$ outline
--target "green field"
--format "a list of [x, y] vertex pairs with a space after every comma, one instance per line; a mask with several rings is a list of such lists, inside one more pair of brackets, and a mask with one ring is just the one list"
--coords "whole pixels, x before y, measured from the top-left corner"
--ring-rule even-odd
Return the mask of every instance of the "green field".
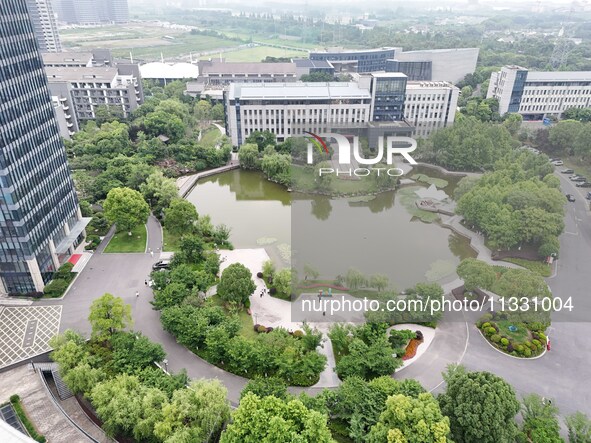
[[211, 147], [215, 146], [217, 140], [223, 135], [220, 131], [216, 126], [212, 126], [203, 131], [202, 137], [199, 143], [203, 146]]
[[[223, 52], [222, 57], [231, 62], [256, 62], [261, 61], [268, 56], [273, 57], [306, 57], [307, 55], [303, 52], [263, 46], [246, 48], [233, 51]], [[212, 56], [202, 56], [201, 59], [207, 59]]]
[[143, 224], [133, 229], [131, 237], [126, 231], [116, 233], [109, 242], [104, 252], [107, 253], [145, 253], [147, 234], [145, 225]]
[[170, 233], [164, 226], [163, 228], [163, 250], [169, 252], [176, 252], [180, 250], [180, 243], [181, 237], [182, 236]]

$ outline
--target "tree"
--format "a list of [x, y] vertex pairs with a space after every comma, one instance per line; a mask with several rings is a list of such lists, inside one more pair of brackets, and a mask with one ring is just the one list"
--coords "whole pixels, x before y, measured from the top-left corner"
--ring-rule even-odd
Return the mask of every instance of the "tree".
[[218, 379], [210, 380], [201, 379], [192, 382], [187, 389], [181, 389], [174, 392], [171, 402], [162, 408], [162, 420], [156, 423], [154, 427], [154, 435], [162, 441], [183, 442], [195, 441], [206, 442], [212, 441], [218, 434], [228, 420], [230, 413], [230, 408], [227, 398], [227, 390]]
[[583, 124], [574, 120], [564, 120], [559, 122], [550, 129], [549, 134], [549, 140], [553, 147], [560, 152], [568, 155], [572, 155], [574, 146], [577, 138], [583, 127]]
[[289, 185], [291, 181], [290, 171], [291, 169], [291, 157], [287, 154], [278, 154], [277, 153], [270, 155], [264, 155], [261, 162], [261, 169], [268, 179], [275, 181], [282, 184]]
[[522, 114], [514, 113], [507, 113], [504, 117], [503, 125], [513, 136], [517, 134], [521, 126], [523, 119]]
[[252, 393], [261, 398], [268, 396], [274, 396], [280, 399], [286, 400], [288, 397], [287, 384], [280, 378], [272, 376], [268, 377], [256, 377], [248, 382], [241, 393], [241, 398], [245, 397], [248, 393]]
[[164, 210], [164, 224], [168, 231], [174, 234], [180, 235], [186, 233], [192, 233], [195, 228], [195, 224], [198, 219], [198, 214], [194, 205], [190, 202], [184, 199], [178, 198], [174, 198], [170, 203], [169, 207]]
[[560, 425], [557, 417], [558, 413], [558, 409], [549, 402], [545, 400], [537, 394], [531, 394], [523, 397], [522, 414], [524, 423], [521, 434], [518, 437], [518, 441], [522, 442], [551, 443], [563, 443], [563, 439], [560, 436]]
[[345, 282], [350, 289], [359, 289], [367, 284], [367, 280], [365, 276], [358, 270], [351, 267], [347, 272], [345, 276]]
[[379, 376], [390, 375], [402, 364], [401, 360], [393, 357], [393, 350], [390, 346], [385, 334], [371, 342], [373, 343], [367, 344], [359, 338], [354, 338], [348, 346], [348, 354], [342, 357], [335, 368], [339, 378], [343, 379], [353, 376], [357, 376], [368, 380]]
[[275, 146], [276, 144], [276, 137], [269, 129], [264, 131], [254, 131], [246, 138], [245, 143], [250, 144], [256, 144], [259, 152], [262, 152], [268, 145]]
[[203, 261], [204, 243], [201, 237], [197, 235], [192, 234], [188, 235], [184, 235], [180, 241], [179, 249], [185, 260], [190, 263], [199, 263]]
[[317, 71], [309, 74], [304, 74], [301, 76], [300, 81], [305, 82], [331, 82], [335, 81], [335, 76], [327, 72]]
[[276, 269], [275, 265], [272, 260], [266, 260], [264, 263], [263, 261], [262, 270], [263, 275], [269, 282], [271, 278], [272, 279], [276, 271]]
[[94, 300], [90, 308], [90, 313], [88, 319], [92, 328], [92, 338], [99, 342], [107, 340], [115, 333], [123, 330], [132, 325], [131, 312], [131, 306], [124, 303], [122, 298], [113, 296], [112, 294], [106, 293], [99, 298]]
[[330, 189], [333, 178], [333, 174], [326, 173], [325, 169], [331, 169], [332, 165], [326, 161], [322, 161], [315, 165], [313, 172], [314, 176], [314, 184], [316, 189], [322, 191], [326, 191]]
[[292, 272], [290, 268], [285, 268], [275, 273], [273, 280], [273, 285], [277, 290], [278, 294], [285, 297], [290, 296], [291, 292], [292, 276]]
[[370, 276], [369, 281], [369, 286], [376, 289], [376, 290], [381, 291], [385, 290], [388, 287], [389, 283], [389, 279], [386, 275], [380, 274], [374, 274]]
[[243, 265], [239, 263], [235, 263], [228, 266], [222, 273], [221, 279], [217, 287], [217, 293], [224, 301], [237, 303], [241, 305], [245, 305], [256, 287], [252, 277], [251, 271]]
[[211, 120], [212, 106], [208, 101], [204, 100], [199, 100], [195, 106], [194, 111], [195, 117], [200, 121], [207, 121]]
[[157, 170], [148, 176], [144, 183], [140, 184], [140, 191], [152, 209], [156, 216], [160, 217], [164, 209], [168, 207], [174, 198], [178, 197], [178, 190], [176, 184], [172, 179], [164, 177], [164, 176], [161, 170]]
[[142, 369], [151, 365], [155, 362], [162, 362], [166, 355], [162, 346], [158, 343], [153, 342], [145, 336], [138, 332], [120, 332], [113, 335], [110, 341], [112, 348], [112, 364], [116, 371], [121, 372], [132, 373], [136, 370]]
[[123, 119], [124, 115], [123, 109], [119, 106], [99, 105], [95, 111], [95, 120], [98, 127], [105, 123], [109, 123]]
[[329, 443], [333, 441], [327, 423], [327, 417], [319, 412], [306, 408], [301, 401], [295, 399], [287, 402], [272, 396], [261, 398], [251, 392], [242, 398], [238, 407], [233, 413], [231, 422], [221, 436], [220, 443], [245, 443], [272, 442]]
[[591, 155], [591, 124], [587, 123], [582, 126], [582, 127], [575, 139], [573, 147], [574, 154], [583, 159], [588, 159]]
[[446, 391], [438, 396], [441, 412], [450, 419], [450, 424], [453, 441], [460, 443], [486, 443], [513, 442], [517, 433], [517, 426], [515, 422], [515, 416], [519, 411], [520, 405], [516, 398], [513, 388], [501, 378], [488, 372], [468, 372], [461, 368], [451, 367], [443, 377], [447, 383]]
[[149, 207], [139, 192], [128, 188], [115, 188], [110, 190], [104, 203], [103, 207], [106, 218], [112, 223], [116, 224], [118, 229], [122, 231], [124, 230], [129, 232], [138, 225], [146, 223], [149, 215]]
[[144, 118], [143, 123], [144, 132], [152, 137], [156, 137], [163, 135], [169, 138], [171, 143], [176, 143], [185, 135], [186, 127], [182, 120], [177, 115], [170, 115], [162, 111], [158, 111], [149, 114]]
[[183, 121], [187, 121], [189, 113], [187, 106], [179, 101], [175, 99], [169, 99], [165, 100], [161, 100], [155, 108], [155, 112], [162, 112], [177, 117]]
[[366, 440], [369, 443], [396, 442], [421, 443], [445, 443], [449, 441], [450, 427], [448, 418], [444, 417], [435, 398], [429, 393], [420, 393], [417, 399], [400, 394], [389, 397], [386, 402], [386, 409], [382, 413], [378, 423], [371, 428]]
[[318, 279], [319, 275], [319, 273], [317, 269], [316, 268], [309, 264], [305, 264], [304, 267], [304, 273], [305, 277], [314, 280]]
[[223, 121], [225, 116], [224, 106], [220, 103], [219, 103], [215, 105], [214, 105], [211, 110], [211, 119], [215, 121]]
[[584, 414], [580, 412], [575, 412], [577, 413], [571, 415], [566, 418], [566, 425], [567, 423], [569, 442], [572, 443], [587, 443], [591, 442], [591, 420]]
[[464, 281], [465, 291], [472, 291], [478, 288], [487, 290], [491, 290], [492, 287], [497, 278], [496, 273], [493, 267], [482, 261], [473, 258], [464, 259], [457, 267], [457, 275]]
[[246, 143], [241, 146], [238, 152], [239, 162], [240, 160], [240, 166], [245, 169], [254, 169], [258, 168], [259, 158], [259, 151], [257, 145], [252, 143]]

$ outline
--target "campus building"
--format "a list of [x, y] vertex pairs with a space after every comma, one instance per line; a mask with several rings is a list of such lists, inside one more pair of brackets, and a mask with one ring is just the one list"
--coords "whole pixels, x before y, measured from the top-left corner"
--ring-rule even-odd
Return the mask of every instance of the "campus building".
[[129, 10], [127, 0], [53, 0], [54, 4], [54, 8], [57, 13], [58, 21], [71, 24], [91, 25], [105, 23], [125, 23], [129, 21]]
[[417, 137], [426, 137], [432, 132], [438, 129], [449, 126], [454, 123], [460, 89], [447, 82], [413, 82], [409, 81], [406, 85], [406, 93], [404, 111], [404, 117], [407, 122], [414, 127], [414, 135]]
[[81, 217], [74, 186], [67, 163], [65, 148], [61, 141], [41, 57], [31, 21], [27, 12], [26, 0], [12, 0], [2, 3], [0, 10], [0, 69], [0, 274], [0, 293], [25, 293], [42, 290], [60, 264], [67, 260], [75, 247], [83, 240], [85, 227], [89, 220]]
[[62, 50], [55, 16], [52, 5], [51, 0], [27, 0], [27, 6], [32, 23], [35, 36], [41, 52], [58, 52]]
[[461, 48], [409, 51], [405, 51], [398, 47], [367, 50], [348, 50], [340, 48], [317, 52], [311, 52], [309, 56], [310, 60], [321, 60], [330, 62], [334, 67], [335, 72], [351, 72], [364, 73], [380, 71], [393, 72], [401, 72], [405, 74], [409, 81], [444, 81], [456, 83], [463, 79], [466, 75], [475, 71], [480, 48]]
[[296, 65], [293, 63], [272, 63], [250, 62], [231, 62], [211, 60], [203, 60], [198, 62], [199, 74], [199, 82], [212, 86], [226, 85], [232, 83], [292, 82], [296, 81]]
[[144, 101], [139, 65], [123, 63], [114, 63], [109, 51], [103, 50], [96, 50], [92, 53], [63, 53], [45, 54], [44, 59], [46, 72], [57, 118], [60, 123], [61, 134], [64, 138], [68, 138], [80, 129], [81, 125], [86, 121], [95, 119], [97, 107], [105, 105], [119, 109], [125, 118]]
[[499, 102], [499, 113], [502, 115], [506, 113], [520, 113], [525, 120], [542, 120], [550, 116], [560, 118], [565, 110], [572, 108], [584, 108], [591, 107], [591, 71], [569, 71], [541, 72], [531, 71], [523, 67], [513, 65], [505, 66], [498, 72], [492, 73], [486, 98], [496, 98]]

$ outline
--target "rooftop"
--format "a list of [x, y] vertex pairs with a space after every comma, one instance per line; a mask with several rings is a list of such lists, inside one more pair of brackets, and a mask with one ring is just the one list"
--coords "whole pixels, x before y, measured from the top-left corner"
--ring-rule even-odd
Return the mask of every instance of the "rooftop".
[[323, 60], [300, 59], [292, 59], [293, 63], [295, 63], [296, 67], [301, 68], [316, 68], [329, 69], [334, 67], [329, 61]]
[[449, 82], [441, 81], [408, 81], [407, 84], [407, 89], [414, 89], [435, 88], [454, 88], [455, 86]]
[[319, 50], [311, 51], [311, 54], [322, 54], [345, 53], [353, 53], [351, 54], [360, 53], [384, 52], [387, 51], [394, 51], [401, 48], [390, 47], [386, 47], [369, 49], [347, 49], [340, 47], [335, 47], [331, 48], [325, 48], [325, 50]]
[[199, 75], [199, 69], [196, 64], [186, 63], [180, 63], [172, 64], [157, 62], [149, 63], [140, 66], [140, 71], [143, 78], [154, 79], [171, 79], [192, 78], [196, 79]]
[[354, 98], [371, 98], [369, 91], [365, 89], [361, 89], [358, 84], [354, 82], [348, 83], [343, 82], [315, 83], [293, 82], [295, 83], [272, 83], [250, 84], [234, 84], [230, 85], [229, 98], [233, 98], [258, 100], [263, 99], [297, 99]]
[[216, 74], [290, 74], [295, 75], [295, 69], [296, 65], [293, 63], [273, 63], [251, 62], [225, 62], [213, 61], [211, 62], [199, 64], [201, 65], [201, 75]]
[[561, 81], [591, 81], [591, 71], [556, 71], [552, 72], [532, 71], [528, 71], [527, 78], [526, 82], [538, 82]]
[[87, 64], [93, 59], [93, 54], [89, 52], [56, 52], [52, 53], [43, 53], [42, 56], [44, 64], [69, 63], [77, 62]]
[[111, 67], [47, 67], [46, 72], [49, 82], [61, 82], [65, 81], [70, 82], [112, 82], [118, 74], [117, 68]]

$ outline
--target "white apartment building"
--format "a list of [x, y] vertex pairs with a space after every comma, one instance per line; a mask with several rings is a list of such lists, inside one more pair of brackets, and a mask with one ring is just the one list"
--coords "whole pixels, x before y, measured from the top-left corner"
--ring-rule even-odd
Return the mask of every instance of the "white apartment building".
[[355, 124], [370, 122], [371, 95], [369, 90], [354, 82], [346, 83], [298, 83], [230, 84], [225, 100], [228, 132], [234, 146], [240, 146], [252, 132], [268, 130], [274, 133], [280, 142], [292, 136], [302, 136], [306, 130], [317, 133], [327, 132], [329, 124]]
[[50, 91], [54, 99], [54, 105], [59, 118], [63, 110], [68, 134], [62, 131], [61, 135], [66, 138], [80, 129], [80, 125], [86, 121], [94, 119], [97, 108], [102, 105], [106, 105], [120, 108], [126, 117], [143, 102], [143, 91], [138, 66], [125, 64], [114, 67], [71, 67], [63, 68], [45, 67]]
[[404, 116], [406, 121], [411, 125], [415, 127], [414, 135], [418, 137], [426, 137], [433, 131], [453, 124], [457, 107], [457, 103], [460, 92], [458, 88], [447, 82], [412, 82], [408, 81], [406, 85], [406, 94], [404, 110]]
[[492, 74], [486, 98], [496, 98], [499, 102], [499, 113], [502, 115], [509, 112], [521, 114], [525, 120], [540, 120], [551, 116], [560, 118], [565, 110], [572, 108], [582, 108], [591, 107], [591, 71], [574, 71], [540, 72], [530, 71], [526, 68], [512, 65], [503, 67], [500, 71]]

